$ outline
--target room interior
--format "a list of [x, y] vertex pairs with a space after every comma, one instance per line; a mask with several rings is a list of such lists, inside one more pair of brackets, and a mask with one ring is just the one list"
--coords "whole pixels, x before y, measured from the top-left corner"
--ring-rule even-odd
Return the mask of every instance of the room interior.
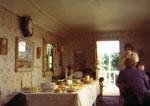
[[[46, 80], [47, 76], [53, 77], [51, 74], [45, 76], [44, 65], [45, 48], [44, 43], [48, 43], [53, 44], [54, 48], [54, 52], [53, 75], [57, 76], [61, 74], [64, 70], [68, 63], [74, 64], [75, 59], [74, 54], [77, 51], [84, 51], [85, 61], [84, 63], [85, 67], [89, 67], [96, 72], [96, 41], [109, 41], [118, 40], [120, 43], [120, 53], [124, 52], [123, 47], [125, 43], [130, 42], [134, 45], [135, 49], [139, 54], [140, 58], [145, 60], [146, 71], [149, 72], [150, 68], [149, 62], [150, 58], [150, 45], [150, 36], [149, 38], [150, 30], [150, 0], [109, 0], [45, 0], [0, 0], [0, 38], [8, 43], [5, 47], [6, 51], [0, 53], [0, 76], [1, 84], [0, 82], [1, 100], [2, 102], [6, 102], [6, 98], [7, 94], [15, 91], [19, 91], [23, 86], [37, 86], [41, 83]], [[33, 54], [32, 71], [16, 71], [16, 50], [17, 46], [16, 43], [18, 38], [20, 39], [24, 39], [30, 42], [34, 45], [32, 49], [34, 51]], [[29, 16], [32, 21], [32, 25], [29, 25], [29, 30], [33, 28], [32, 34], [29, 36], [25, 36], [20, 26], [21, 20], [23, 16]]]

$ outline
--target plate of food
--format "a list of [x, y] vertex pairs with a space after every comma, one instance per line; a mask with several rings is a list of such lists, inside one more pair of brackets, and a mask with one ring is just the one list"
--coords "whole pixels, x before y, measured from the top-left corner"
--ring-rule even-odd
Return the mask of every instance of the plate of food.
[[61, 84], [57, 87], [60, 88], [65, 88], [67, 87], [63, 84]]
[[77, 89], [69, 88], [65, 90], [69, 93], [74, 93], [79, 91], [81, 89]]
[[27, 93], [31, 93], [32, 92], [32, 88], [29, 87], [25, 87], [21, 89], [22, 92]]
[[57, 93], [62, 93], [62, 91], [59, 87], [58, 89], [54, 89], [54, 92]]

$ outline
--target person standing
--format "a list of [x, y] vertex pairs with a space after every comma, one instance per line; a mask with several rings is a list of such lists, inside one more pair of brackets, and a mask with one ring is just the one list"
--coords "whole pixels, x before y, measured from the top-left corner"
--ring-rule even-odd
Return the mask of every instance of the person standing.
[[65, 71], [65, 79], [68, 80], [72, 80], [73, 76], [73, 65], [70, 63], [69, 63]]
[[131, 57], [132, 58], [133, 58], [136, 63], [139, 61], [139, 56], [138, 55], [134, 50], [134, 48], [132, 44], [130, 43], [126, 43], [124, 47], [125, 53], [122, 55], [120, 55], [118, 64], [119, 68], [119, 70], [121, 70], [125, 69], [125, 67], [124, 63], [126, 59]]
[[103, 98], [103, 94], [104, 82], [104, 77], [100, 77], [99, 81], [100, 85], [100, 96], [99, 94], [98, 99], [100, 102], [104, 102]]
[[[138, 55], [134, 50], [134, 48], [132, 44], [130, 43], [126, 43], [124, 47], [124, 49], [125, 51], [123, 55], [120, 55], [118, 65], [120, 71], [125, 69], [125, 64], [124, 63], [127, 58], [133, 58], [136, 63], [140, 60], [139, 59]], [[122, 103], [124, 102], [124, 100], [122, 96], [122, 90], [123, 89], [119, 88], [120, 92], [120, 95], [119, 102]]]

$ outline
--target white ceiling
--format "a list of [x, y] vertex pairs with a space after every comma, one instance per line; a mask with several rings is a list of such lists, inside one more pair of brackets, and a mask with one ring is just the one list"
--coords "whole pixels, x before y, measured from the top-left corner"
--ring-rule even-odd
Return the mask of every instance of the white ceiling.
[[0, 5], [7, 8], [12, 11], [21, 16], [26, 15], [28, 15], [32, 17], [33, 23], [43, 28], [48, 31], [64, 36], [70, 33], [87, 32], [85, 33], [91, 32], [112, 31], [129, 31], [150, 30], [150, 0], [0, 0]]

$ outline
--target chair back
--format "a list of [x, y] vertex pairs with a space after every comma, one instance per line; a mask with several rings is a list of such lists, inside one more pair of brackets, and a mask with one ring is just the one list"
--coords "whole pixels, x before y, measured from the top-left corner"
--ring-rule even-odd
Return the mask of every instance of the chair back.
[[124, 106], [141, 106], [141, 104], [139, 102], [137, 97], [134, 93], [133, 89], [130, 87], [125, 87], [123, 90], [122, 95], [124, 99]]
[[19, 93], [15, 96], [6, 104], [3, 106], [28, 106], [26, 96], [24, 94], [20, 93]]

